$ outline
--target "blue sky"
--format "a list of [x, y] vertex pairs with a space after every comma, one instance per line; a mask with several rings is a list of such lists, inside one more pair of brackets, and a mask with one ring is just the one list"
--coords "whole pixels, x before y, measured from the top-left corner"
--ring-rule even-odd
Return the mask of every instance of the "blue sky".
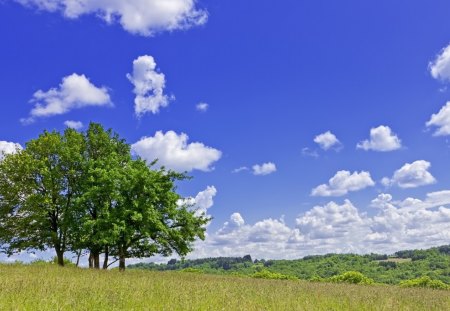
[[250, 253], [256, 257], [290, 258], [327, 252], [390, 252], [404, 248], [425, 247], [448, 243], [450, 236], [450, 164], [449, 160], [450, 108], [445, 105], [450, 99], [450, 21], [447, 16], [449, 1], [293, 1], [174, 0], [171, 7], [164, 6], [164, 0], [114, 1], [82, 0], [14, 0], [0, 2], [0, 100], [0, 149], [10, 153], [14, 142], [23, 145], [46, 129], [64, 130], [66, 120], [83, 130], [90, 121], [99, 122], [114, 129], [132, 145], [134, 152], [149, 160], [158, 155], [161, 163], [176, 169], [188, 170], [194, 179], [179, 185], [180, 193], [195, 198], [197, 206], [214, 217], [205, 242], [200, 243], [192, 256], [244, 255]]

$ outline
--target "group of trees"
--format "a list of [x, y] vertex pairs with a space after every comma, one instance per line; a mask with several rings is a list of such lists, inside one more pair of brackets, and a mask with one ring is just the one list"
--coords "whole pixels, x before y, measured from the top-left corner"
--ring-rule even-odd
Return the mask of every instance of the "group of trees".
[[251, 256], [223, 258], [224, 257], [177, 261], [172, 259], [167, 265], [163, 264], [145, 263], [130, 265], [130, 269], [145, 269], [161, 271], [166, 270], [182, 270], [187, 268], [201, 271], [205, 273], [224, 274], [236, 274], [250, 276], [254, 276], [257, 271], [259, 276], [278, 278], [280, 275], [294, 277], [307, 280], [323, 280], [338, 281], [358, 278], [360, 274], [344, 274], [350, 271], [361, 273], [378, 283], [393, 284], [398, 284], [402, 281], [419, 278], [424, 276], [450, 284], [450, 244], [425, 250], [415, 250], [401, 251], [390, 256], [383, 254], [368, 254], [364, 255], [350, 254], [331, 254], [312, 256], [307, 256], [301, 259], [293, 260], [256, 260], [252, 261]]
[[204, 239], [205, 225], [211, 220], [205, 215], [198, 215], [176, 192], [175, 182], [189, 178], [184, 174], [161, 168], [153, 168], [156, 162], [148, 163], [131, 155], [129, 145], [110, 130], [106, 130], [99, 124], [92, 123], [84, 133], [68, 128], [63, 133], [45, 131], [36, 139], [29, 141], [24, 149], [6, 156], [0, 162], [0, 250], [10, 255], [25, 250], [45, 250], [51, 248], [55, 250], [59, 265], [64, 266], [64, 254], [69, 251], [80, 255], [89, 253], [89, 267], [100, 268], [101, 254], [104, 258], [102, 267], [106, 269], [110, 264], [111, 256], [119, 261], [120, 270], [125, 270], [125, 259], [132, 257], [148, 257], [158, 254], [169, 255], [176, 251], [181, 257], [192, 251], [192, 245], [196, 238]]

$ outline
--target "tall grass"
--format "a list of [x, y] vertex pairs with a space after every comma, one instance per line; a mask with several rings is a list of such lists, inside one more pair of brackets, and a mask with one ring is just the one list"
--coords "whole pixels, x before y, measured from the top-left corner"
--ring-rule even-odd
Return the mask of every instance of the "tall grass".
[[373, 286], [321, 283], [286, 280], [271, 280], [225, 276], [204, 275], [196, 273], [140, 271], [136, 270], [123, 273], [116, 271], [95, 271], [73, 268], [62, 268], [46, 265], [34, 266], [12, 265], [0, 265], [0, 310], [278, 310], [450, 310], [450, 296], [448, 291], [404, 288], [389, 286]]

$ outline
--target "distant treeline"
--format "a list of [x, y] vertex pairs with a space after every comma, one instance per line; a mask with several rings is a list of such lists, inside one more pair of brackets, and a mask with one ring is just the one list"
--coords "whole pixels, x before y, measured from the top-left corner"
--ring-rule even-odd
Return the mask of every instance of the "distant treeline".
[[224, 257], [189, 260], [182, 260], [170, 259], [167, 264], [141, 263], [127, 266], [131, 269], [145, 269], [159, 271], [188, 269], [188, 271], [195, 271], [214, 274], [235, 274], [251, 276], [260, 271], [267, 271], [306, 280], [327, 279], [344, 273], [348, 271], [357, 271], [379, 283], [392, 284], [398, 284], [402, 281], [424, 277], [450, 284], [450, 245], [446, 245], [423, 250], [410, 250], [398, 251], [392, 255], [376, 254], [357, 255], [353, 254], [333, 254], [309, 256], [296, 260], [253, 260], [249, 254], [243, 257]]

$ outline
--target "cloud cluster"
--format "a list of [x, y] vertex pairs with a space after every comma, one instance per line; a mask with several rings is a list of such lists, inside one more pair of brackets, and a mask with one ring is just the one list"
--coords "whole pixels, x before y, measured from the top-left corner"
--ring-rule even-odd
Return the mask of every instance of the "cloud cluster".
[[196, 110], [200, 112], [206, 112], [208, 110], [209, 106], [207, 103], [203, 102], [196, 104]]
[[427, 127], [437, 127], [437, 129], [434, 133], [433, 135], [436, 136], [446, 136], [450, 135], [450, 102], [447, 102], [445, 106], [443, 106], [439, 112], [435, 114], [432, 115], [430, 119], [426, 124]]
[[276, 165], [275, 164], [271, 162], [267, 162], [260, 165], [258, 164], [256, 164], [252, 166], [253, 174], [256, 175], [262, 176], [271, 174], [277, 171]]
[[387, 126], [381, 126], [374, 128], [370, 130], [370, 140], [365, 140], [357, 144], [357, 149], [362, 149], [367, 151], [369, 150], [385, 152], [399, 149], [402, 147], [401, 142], [397, 135], [393, 133], [391, 129]]
[[433, 77], [433, 78], [438, 79], [444, 81], [450, 81], [450, 45], [449, 45], [443, 49], [442, 50], [436, 57], [433, 61], [429, 63], [429, 68], [430, 72]]
[[337, 138], [332, 132], [328, 131], [319, 135], [318, 135], [314, 138], [314, 142], [318, 144], [323, 150], [328, 150], [332, 148], [338, 149], [342, 146], [340, 142]]
[[402, 167], [394, 172], [393, 178], [388, 178], [386, 177], [381, 180], [382, 184], [386, 186], [390, 186], [395, 185], [401, 188], [415, 188], [421, 186], [428, 185], [436, 183], [436, 180], [428, 170], [431, 165], [429, 161], [419, 160], [412, 163], [407, 163]]
[[156, 63], [153, 57], [149, 55], [145, 55], [139, 57], [133, 61], [133, 74], [127, 74], [127, 77], [134, 86], [135, 100], [135, 114], [139, 117], [149, 112], [155, 114], [159, 112], [160, 108], [168, 106], [171, 98], [164, 94], [165, 83], [165, 74], [156, 71]]
[[41, 10], [53, 12], [59, 12], [68, 18], [75, 19], [83, 15], [92, 14], [101, 18], [109, 24], [119, 22], [125, 30], [131, 33], [147, 36], [151, 36], [158, 32], [189, 28], [193, 26], [205, 24], [207, 20], [207, 12], [196, 7], [196, 0], [119, 0], [111, 0], [107, 1], [103, 0], [14, 0], [24, 5], [30, 7], [35, 7]]
[[450, 238], [450, 229], [448, 225], [450, 218], [450, 208], [444, 206], [450, 204], [450, 191], [447, 190], [428, 194], [424, 201], [414, 198], [408, 198], [402, 201], [394, 201], [390, 194], [381, 194], [373, 200], [371, 206], [375, 212], [373, 216], [360, 211], [350, 200], [345, 200], [342, 204], [331, 202], [322, 206], [316, 206], [296, 218], [294, 227], [287, 225], [283, 219], [265, 219], [252, 224], [247, 223], [240, 213], [234, 213], [226, 223], [217, 231], [209, 234], [207, 239], [203, 242], [198, 242], [196, 250], [190, 257], [220, 256], [241, 256], [250, 253], [253, 257], [270, 259], [291, 258], [297, 258], [307, 255], [335, 252], [342, 253], [346, 252], [365, 253], [375, 252], [382, 253], [390, 253], [403, 249], [422, 248], [446, 244]]
[[213, 186], [208, 186], [206, 189], [200, 192], [194, 197], [189, 197], [181, 200], [177, 203], [180, 205], [186, 204], [196, 211], [196, 216], [204, 215], [208, 215], [208, 211], [214, 204], [214, 200], [213, 200], [217, 193], [217, 189]]
[[0, 141], [0, 161], [3, 159], [6, 154], [13, 154], [17, 152], [18, 150], [22, 150], [23, 149], [21, 145], [20, 144], [6, 141]]
[[39, 90], [35, 92], [31, 101], [34, 105], [34, 107], [30, 112], [30, 116], [20, 120], [24, 124], [32, 123], [38, 118], [60, 115], [67, 113], [71, 110], [91, 106], [113, 106], [108, 91], [105, 87], [98, 87], [91, 83], [85, 75], [79, 75], [75, 73], [74, 74], [64, 77], [58, 88], [53, 88], [47, 91]]
[[313, 189], [311, 193], [312, 196], [321, 196], [325, 197], [334, 196], [341, 196], [345, 195], [349, 192], [361, 190], [368, 187], [376, 185], [372, 179], [370, 173], [365, 171], [357, 172], [356, 171], [352, 173], [348, 171], [343, 170], [337, 172], [331, 179], [330, 177], [328, 184], [322, 184]]
[[154, 136], [148, 137], [144, 137], [136, 143], [132, 144], [131, 148], [133, 152], [150, 163], [158, 158], [158, 165], [177, 171], [191, 171], [195, 170], [206, 171], [210, 171], [214, 162], [218, 161], [221, 158], [222, 152], [211, 147], [206, 146], [202, 143], [198, 142], [188, 143], [188, 137], [185, 133], [178, 134], [172, 130], [165, 133], [157, 131]]
[[78, 121], [76, 121], [68, 120], [64, 122], [64, 125], [69, 128], [71, 128], [77, 130], [81, 129], [84, 126], [82, 122]]

